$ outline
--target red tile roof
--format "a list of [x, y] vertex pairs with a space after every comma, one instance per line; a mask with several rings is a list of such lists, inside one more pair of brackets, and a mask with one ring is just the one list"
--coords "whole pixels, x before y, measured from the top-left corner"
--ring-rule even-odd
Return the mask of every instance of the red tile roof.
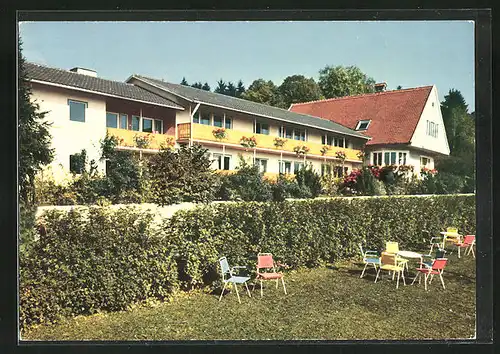
[[409, 143], [416, 127], [433, 86], [426, 86], [417, 88], [405, 89], [337, 98], [302, 103], [292, 104], [289, 110], [296, 112], [319, 117], [333, 121], [355, 130], [359, 120], [371, 120], [369, 127], [364, 133], [372, 138], [366, 145], [387, 144], [402, 144]]

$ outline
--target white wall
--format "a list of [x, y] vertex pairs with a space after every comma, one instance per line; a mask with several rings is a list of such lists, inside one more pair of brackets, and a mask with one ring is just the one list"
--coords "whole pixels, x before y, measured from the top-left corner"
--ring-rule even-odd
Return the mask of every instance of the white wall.
[[[56, 180], [61, 180], [69, 169], [69, 163], [70, 155], [81, 152], [82, 148], [86, 150], [89, 163], [93, 159], [97, 162], [99, 169], [103, 172], [105, 166], [103, 162], [99, 162], [100, 154], [100, 141], [106, 134], [106, 108], [105, 99], [98, 96], [65, 89], [55, 88], [49, 86], [38, 84], [33, 84], [32, 94], [32, 99], [39, 103], [41, 111], [48, 111], [45, 117], [47, 121], [52, 123], [50, 130], [52, 137], [51, 147], [55, 149], [54, 154], [54, 159], [51, 165]], [[85, 113], [85, 122], [76, 122], [70, 120], [70, 109], [68, 103], [68, 99], [87, 102], [88, 106]]]
[[[441, 114], [440, 103], [436, 86], [433, 86], [428, 99], [425, 105], [420, 119], [411, 140], [411, 146], [422, 148], [443, 154], [449, 155], [449, 150], [443, 119]], [[438, 136], [437, 138], [427, 135], [427, 120], [438, 124]]]

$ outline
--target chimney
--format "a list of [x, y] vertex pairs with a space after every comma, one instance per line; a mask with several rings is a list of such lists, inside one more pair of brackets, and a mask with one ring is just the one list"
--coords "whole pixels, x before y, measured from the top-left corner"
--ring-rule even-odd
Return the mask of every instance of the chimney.
[[81, 74], [94, 77], [97, 77], [97, 72], [94, 70], [79, 67], [75, 67], [69, 70], [72, 72], [74, 72], [78, 74]]
[[386, 82], [381, 82], [383, 83], [376, 83], [375, 86], [375, 92], [381, 92], [385, 91], [387, 84]]

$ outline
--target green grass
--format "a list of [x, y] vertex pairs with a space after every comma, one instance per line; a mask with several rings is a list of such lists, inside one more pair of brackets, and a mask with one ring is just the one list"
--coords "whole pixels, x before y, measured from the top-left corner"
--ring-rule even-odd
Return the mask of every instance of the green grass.
[[265, 282], [263, 299], [257, 286], [250, 299], [244, 290], [240, 291], [242, 304], [238, 303], [234, 290], [229, 293], [219, 303], [217, 295], [199, 291], [181, 294], [175, 297], [173, 301], [159, 304], [153, 307], [138, 307], [124, 312], [108, 313], [70, 319], [55, 325], [42, 325], [21, 334], [23, 340], [238, 340], [263, 340], [267, 339], [282, 340], [307, 339], [340, 340], [373, 339], [437, 339], [470, 338], [475, 335], [475, 260], [470, 256], [458, 259], [455, 252], [449, 257], [449, 262], [444, 274], [446, 289], [443, 289], [438, 278], [434, 279], [426, 293], [423, 284], [409, 285], [413, 279], [407, 280], [407, 285], [396, 290], [394, 281], [385, 273], [383, 279], [374, 284], [374, 271], [370, 270], [363, 279], [359, 279], [361, 264], [348, 262], [331, 267], [301, 270], [287, 273], [285, 277], [288, 295], [284, 295], [281, 285], [277, 290], [274, 282]]

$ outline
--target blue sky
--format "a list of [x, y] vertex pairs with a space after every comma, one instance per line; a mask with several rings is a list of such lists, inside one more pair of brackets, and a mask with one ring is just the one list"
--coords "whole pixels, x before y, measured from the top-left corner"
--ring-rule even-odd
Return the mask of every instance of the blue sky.
[[386, 81], [390, 90], [400, 85], [404, 88], [436, 84], [441, 100], [451, 88], [460, 90], [469, 106], [469, 111], [474, 111], [474, 24], [468, 21], [344, 22], [293, 22], [32, 22], [19, 24], [25, 57], [30, 61], [49, 66], [67, 69], [77, 66], [94, 69], [100, 77], [122, 81], [135, 73], [179, 83], [184, 75], [189, 83], [197, 81], [208, 82], [213, 89], [219, 79], [236, 82], [241, 78], [247, 87], [254, 80], [260, 78], [271, 80], [278, 85], [289, 75], [300, 74], [317, 79], [319, 70], [327, 65], [355, 65], [378, 82]]

